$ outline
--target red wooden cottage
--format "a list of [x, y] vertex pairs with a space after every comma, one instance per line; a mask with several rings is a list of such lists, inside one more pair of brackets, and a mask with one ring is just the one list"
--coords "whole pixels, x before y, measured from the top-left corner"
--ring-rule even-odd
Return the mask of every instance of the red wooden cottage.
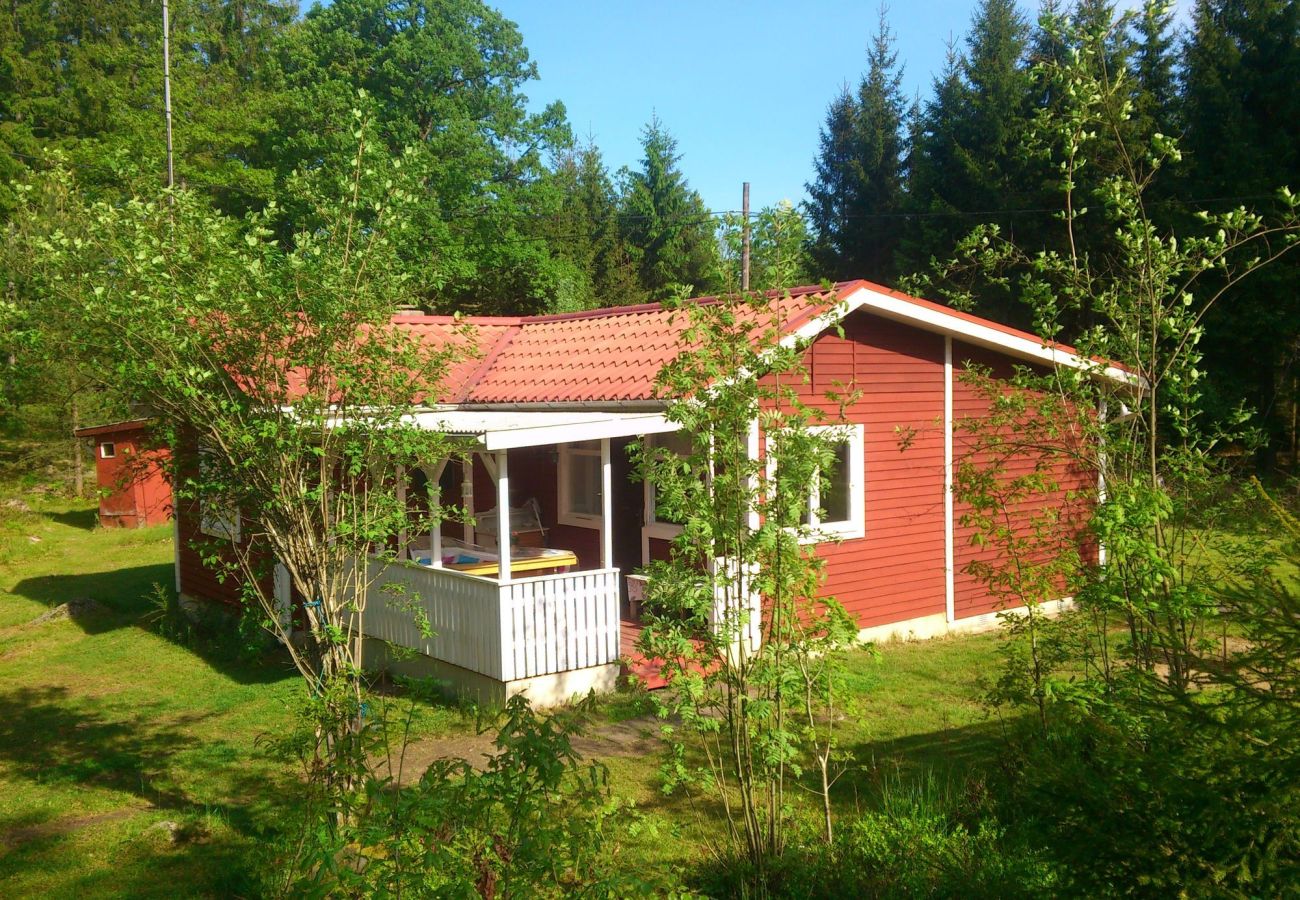
[[[392, 323], [440, 347], [469, 322], [479, 353], [452, 371], [444, 401], [417, 414], [424, 427], [473, 440], [472, 465], [437, 459], [409, 475], [407, 489], [432, 500], [453, 496], [475, 515], [475, 525], [447, 524], [410, 542], [403, 561], [384, 570], [384, 579], [403, 581], [424, 600], [434, 635], [420, 635], [408, 613], [368, 608], [364, 633], [419, 650], [429, 668], [465, 690], [499, 697], [525, 690], [537, 701], [548, 702], [613, 684], [637, 630], [637, 569], [664, 555], [679, 526], [656, 519], [651, 485], [632, 481], [627, 445], [639, 437], [672, 442], [676, 428], [652, 390], [656, 374], [678, 354], [686, 317], [653, 304], [545, 316], [468, 318], [398, 314]], [[959, 378], [969, 364], [1007, 374], [1013, 365], [1091, 367], [1067, 347], [861, 280], [823, 289], [796, 288], [781, 310], [787, 340], [805, 342], [809, 403], [821, 403], [828, 388], [855, 389], [834, 502], [820, 501], [834, 521], [821, 521], [828, 591], [857, 618], [863, 638], [924, 637], [989, 626], [997, 610], [994, 597], [964, 569], [976, 553], [953, 497], [954, 419], [980, 413], [982, 401]], [[182, 508], [178, 523], [178, 587], [186, 593], [219, 600], [233, 600], [235, 588], [206, 574], [188, 542], [202, 531], [239, 540], [238, 526]], [[1066, 487], [1096, 490], [1095, 475], [1064, 473]], [[1100, 376], [1128, 381], [1126, 372], [1108, 367]], [[750, 443], [756, 456], [762, 445], [756, 422]], [[275, 585], [285, 603], [290, 602], [286, 578]]]
[[165, 447], [160, 447], [151, 439], [148, 420], [138, 419], [76, 429], [75, 437], [93, 442], [99, 496], [99, 522], [104, 527], [122, 527], [131, 528], [162, 524], [171, 520], [172, 512], [171, 488], [164, 471], [171, 452]]

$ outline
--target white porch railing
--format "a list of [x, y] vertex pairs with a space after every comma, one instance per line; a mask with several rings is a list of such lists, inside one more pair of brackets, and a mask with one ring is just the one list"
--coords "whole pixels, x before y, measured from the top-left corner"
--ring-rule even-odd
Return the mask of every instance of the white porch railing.
[[[367, 634], [502, 681], [556, 673], [615, 662], [619, 654], [619, 569], [604, 569], [517, 579], [505, 583], [448, 569], [435, 569], [404, 562], [387, 563], [371, 558], [368, 569], [373, 582], [361, 629]], [[432, 635], [422, 635], [416, 623], [415, 607], [427, 616]]]

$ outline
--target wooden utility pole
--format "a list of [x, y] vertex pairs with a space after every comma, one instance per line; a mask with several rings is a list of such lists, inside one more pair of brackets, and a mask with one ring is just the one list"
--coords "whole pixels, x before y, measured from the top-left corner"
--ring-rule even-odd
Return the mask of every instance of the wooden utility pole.
[[[167, 186], [170, 191], [175, 185], [174, 174], [172, 118], [170, 79], [169, 5], [168, 0], [162, 0], [163, 37], [164, 91], [164, 103], [166, 130], [166, 146]], [[174, 198], [169, 197], [170, 202], [174, 202]]]
[[742, 193], [742, 216], [743, 222], [742, 229], [741, 288], [744, 292], [750, 289], [750, 183], [744, 182]]

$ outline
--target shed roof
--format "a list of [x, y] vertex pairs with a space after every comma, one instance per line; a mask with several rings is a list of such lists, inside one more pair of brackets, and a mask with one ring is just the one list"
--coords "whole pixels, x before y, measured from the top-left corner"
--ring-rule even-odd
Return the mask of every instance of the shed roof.
[[82, 427], [74, 430], [73, 435], [80, 438], [118, 434], [125, 432], [138, 431], [148, 428], [151, 420], [140, 418], [138, 419], [126, 420], [99, 425]]

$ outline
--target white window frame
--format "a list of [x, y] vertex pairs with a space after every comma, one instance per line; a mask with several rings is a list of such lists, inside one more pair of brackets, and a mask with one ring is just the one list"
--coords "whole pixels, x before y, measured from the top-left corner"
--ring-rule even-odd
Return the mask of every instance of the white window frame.
[[[241, 518], [237, 510], [217, 509], [212, 500], [200, 497], [199, 502], [200, 521], [199, 529], [202, 534], [212, 537], [226, 539], [239, 544], [241, 537]], [[199, 457], [200, 470], [204, 467], [206, 459], [212, 450], [200, 450]]]
[[[816, 514], [820, 504], [820, 476], [814, 479], [809, 492], [808, 505], [809, 521], [800, 537], [800, 543], [807, 544], [865, 538], [865, 427], [861, 422], [848, 424], [808, 426], [811, 433], [830, 433], [841, 436], [849, 442], [849, 471], [850, 477], [849, 520], [823, 523]], [[769, 482], [774, 478], [777, 461], [770, 451], [771, 445], [769, 440], [765, 465]]]
[[[682, 533], [684, 526], [680, 524], [658, 520], [656, 514], [656, 496], [655, 485], [651, 479], [647, 478], [643, 480], [644, 496], [644, 537], [662, 540], [672, 540]], [[657, 438], [662, 436], [648, 435], [645, 439], [650, 450], [659, 445]], [[675, 434], [681, 434], [685, 437], [685, 432], [675, 432], [663, 436], [671, 436]]]
[[847, 441], [849, 448], [849, 519], [832, 522], [822, 522], [819, 518], [821, 478], [820, 473], [813, 480], [809, 495], [809, 527], [811, 541], [856, 539], [865, 537], [865, 427], [861, 422], [853, 424], [810, 426], [809, 431], [815, 434], [830, 435]]
[[[569, 506], [571, 480], [572, 476], [571, 469], [572, 460], [577, 457], [595, 458], [598, 467], [602, 465], [600, 442], [596, 440], [559, 444], [557, 466], [558, 474], [557, 520], [559, 524], [601, 530], [603, 529], [601, 512], [592, 514], [574, 511]], [[584, 444], [591, 444], [595, 446], [579, 446]]]
[[99, 454], [101, 459], [111, 459], [116, 458], [116, 449], [115, 442], [109, 441], [99, 442]]

